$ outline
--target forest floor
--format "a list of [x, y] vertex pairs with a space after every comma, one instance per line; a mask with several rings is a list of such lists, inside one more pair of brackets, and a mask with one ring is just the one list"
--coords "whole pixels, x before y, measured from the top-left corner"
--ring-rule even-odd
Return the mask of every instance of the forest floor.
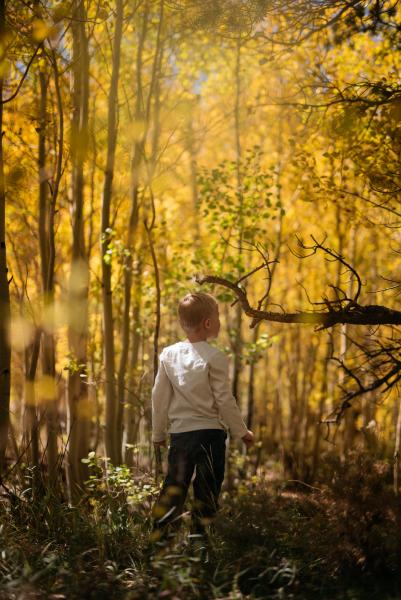
[[334, 461], [326, 463], [326, 482], [310, 486], [298, 481], [277, 479], [269, 468], [245, 477], [243, 467], [234, 476], [233, 490], [223, 492], [215, 533], [206, 551], [189, 544], [187, 514], [176, 538], [167, 544], [150, 544], [150, 508], [157, 491], [148, 474], [133, 479], [126, 468], [117, 468], [106, 475], [94, 458], [88, 493], [77, 506], [71, 507], [59, 495], [46, 493], [33, 502], [29, 485], [23, 492], [8, 487], [0, 503], [0, 600], [67, 599], [166, 599], [170, 600], [205, 599], [304, 599], [395, 600], [401, 597], [401, 507], [391, 488], [388, 464], [356, 456], [345, 465]]

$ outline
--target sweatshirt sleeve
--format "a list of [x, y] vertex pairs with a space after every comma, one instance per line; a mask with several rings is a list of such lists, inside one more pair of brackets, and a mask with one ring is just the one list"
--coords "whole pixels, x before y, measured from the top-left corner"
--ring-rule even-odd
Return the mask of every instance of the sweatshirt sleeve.
[[173, 391], [171, 383], [168, 377], [163, 363], [162, 352], [159, 357], [159, 361], [158, 370], [152, 390], [152, 441], [157, 442], [165, 440], [167, 436], [168, 414], [168, 410]]
[[221, 417], [228, 427], [232, 436], [237, 438], [241, 438], [247, 433], [248, 429], [242, 417], [238, 406], [236, 400], [231, 391], [231, 386], [229, 378], [229, 364], [227, 356], [220, 351], [211, 358], [209, 365], [209, 375], [211, 388]]

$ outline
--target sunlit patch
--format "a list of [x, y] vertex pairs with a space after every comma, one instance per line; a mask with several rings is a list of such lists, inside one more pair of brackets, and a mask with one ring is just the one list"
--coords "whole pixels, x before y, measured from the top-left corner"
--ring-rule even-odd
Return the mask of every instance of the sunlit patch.
[[17, 351], [22, 351], [26, 348], [32, 343], [34, 335], [34, 327], [32, 322], [21, 316], [15, 316], [11, 321], [9, 332], [10, 342], [11, 346]]
[[35, 382], [35, 394], [38, 402], [42, 401], [46, 402], [52, 400], [56, 397], [57, 389], [56, 381], [52, 376], [44, 375]]

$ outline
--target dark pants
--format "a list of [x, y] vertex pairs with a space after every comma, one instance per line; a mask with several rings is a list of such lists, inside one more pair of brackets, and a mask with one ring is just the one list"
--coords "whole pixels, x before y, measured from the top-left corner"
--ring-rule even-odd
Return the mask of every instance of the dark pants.
[[193, 483], [194, 497], [194, 506], [191, 514], [192, 518], [192, 532], [201, 534], [205, 533], [205, 525], [211, 522], [219, 507], [218, 498], [224, 478], [225, 460], [225, 442], [227, 435], [224, 430], [214, 429], [203, 429], [193, 431], [171, 434], [171, 440], [168, 456], [168, 472], [158, 498], [153, 509], [154, 525], [155, 529], [162, 529], [169, 525], [178, 526], [190, 483], [195, 469], [196, 473]]

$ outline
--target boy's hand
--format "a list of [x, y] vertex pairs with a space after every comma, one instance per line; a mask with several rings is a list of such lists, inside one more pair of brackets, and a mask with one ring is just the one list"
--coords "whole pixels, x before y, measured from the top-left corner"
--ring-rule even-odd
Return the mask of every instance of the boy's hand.
[[157, 447], [161, 447], [160, 446], [166, 447], [166, 440], [162, 440], [162, 441], [155, 442], [154, 440], [153, 444], [155, 448]]
[[246, 434], [241, 438], [246, 445], [248, 449], [254, 442], [254, 435], [252, 431], [248, 430]]

